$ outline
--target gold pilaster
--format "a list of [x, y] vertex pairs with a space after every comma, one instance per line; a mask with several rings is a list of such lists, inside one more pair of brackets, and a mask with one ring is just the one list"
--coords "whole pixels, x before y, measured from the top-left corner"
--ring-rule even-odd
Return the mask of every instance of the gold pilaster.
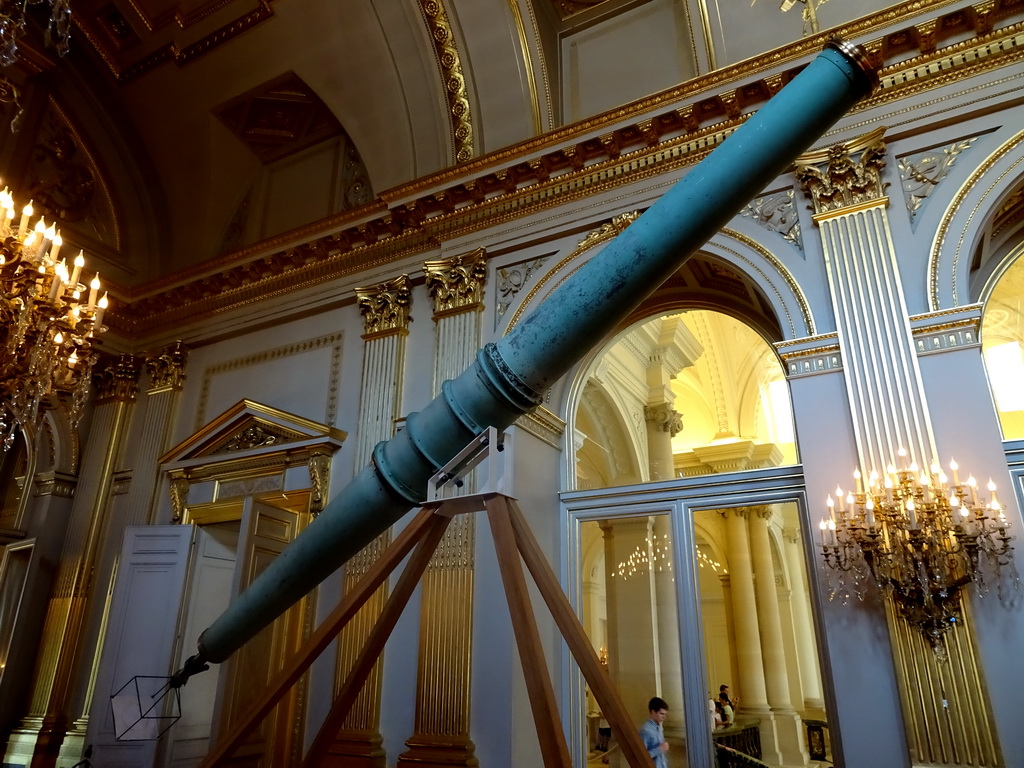
[[[925, 467], [939, 459], [918, 362], [917, 346], [911, 330], [886, 209], [888, 202], [881, 176], [887, 157], [881, 128], [854, 141], [800, 157], [796, 173], [814, 207], [814, 220], [820, 229], [830, 288], [836, 313], [840, 355], [852, 412], [855, 439], [861, 471], [882, 470], [895, 462], [898, 448], [907, 448], [912, 460]], [[996, 766], [1003, 764], [992, 719], [984, 715], [992, 710], [981, 673], [973, 627], [966, 609], [960, 626], [950, 630], [944, 642], [950, 661], [941, 665], [929, 644], [899, 615], [891, 598], [886, 600], [887, 623], [896, 664], [905, 728], [914, 763]]]
[[94, 575], [106, 528], [113, 478], [129, 421], [130, 410], [138, 391], [139, 364], [133, 357], [126, 356], [98, 370], [94, 377], [97, 399], [90, 439], [83, 456], [79, 482], [65, 538], [54, 589], [49, 601], [41, 642], [41, 649], [33, 682], [29, 712], [18, 730], [20, 735], [35, 739], [33, 765], [47, 766], [55, 764], [62, 743], [69, 729], [82, 712], [72, 711], [74, 686], [83, 676], [85, 665], [95, 658], [95, 648], [87, 647], [84, 629], [92, 601], [103, 598], [105, 590], [94, 596]]
[[474, 567], [475, 517], [469, 514], [456, 517], [440, 543], [423, 576], [419, 658], [417, 682], [415, 732], [406, 742], [408, 750], [399, 757], [397, 765], [401, 768], [476, 766], [475, 747], [469, 736], [471, 640]]
[[898, 615], [890, 599], [886, 604], [886, 612], [905, 717], [909, 750], [915, 764], [993, 766], [1004, 765], [990, 715], [991, 707], [983, 674], [980, 668], [968, 604], [961, 599], [960, 613], [964, 622], [951, 628], [941, 639], [948, 660], [940, 661], [926, 640]]
[[[476, 766], [475, 747], [470, 738], [470, 678], [473, 622], [475, 525], [473, 515], [461, 515], [452, 521], [423, 575], [415, 727], [413, 735], [406, 742], [408, 750], [399, 757], [398, 766]], [[426, 263], [427, 284], [434, 301], [436, 336], [434, 372], [434, 393], [439, 392], [443, 381], [458, 375], [470, 364], [480, 341], [480, 311], [486, 274], [486, 253], [482, 248], [462, 256]], [[462, 490], [470, 493], [475, 481], [468, 476]]]
[[[401, 411], [401, 387], [404, 365], [405, 342], [410, 320], [411, 292], [408, 274], [389, 281], [356, 290], [360, 311], [364, 318], [364, 349], [360, 407], [355, 450], [357, 462], [368, 462], [375, 444], [393, 437], [394, 424]], [[357, 768], [383, 768], [386, 756], [379, 731], [382, 660], [378, 659], [344, 722], [332, 741], [326, 764]], [[381, 586], [339, 634], [335, 688], [339, 688], [357, 660], [366, 639], [380, 615], [388, 596], [387, 584]], [[388, 529], [346, 563], [345, 570], [346, 591], [359, 582], [390, 542], [393, 535]]]

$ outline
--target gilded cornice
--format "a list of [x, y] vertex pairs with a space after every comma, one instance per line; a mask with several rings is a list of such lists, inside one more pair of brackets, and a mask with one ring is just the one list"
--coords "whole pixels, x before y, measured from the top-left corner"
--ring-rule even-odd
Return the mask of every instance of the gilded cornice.
[[471, 113], [460, 55], [444, 5], [442, 0], [420, 0], [420, 8], [427, 24], [429, 36], [432, 40], [449, 109], [449, 115], [454, 143], [456, 163], [463, 163], [474, 157], [473, 135]]
[[[740, 100], [741, 106], [750, 106], [759, 93], [766, 96], [755, 103], [760, 103], [794, 77], [800, 66], [781, 73], [773, 71], [817, 54], [829, 39], [838, 34], [849, 40], [860, 39], [918, 15], [953, 5], [956, 0], [922, 0], [918, 2], [900, 3], [875, 14], [861, 18], [839, 28], [799, 40], [747, 60], [730, 65], [615, 109], [561, 128], [470, 162], [380, 193], [380, 198], [390, 204], [422, 193], [426, 190], [447, 186], [471, 174], [482, 173], [500, 165], [551, 150], [568, 142], [579, 142], [582, 137], [615, 131], [623, 122], [632, 123], [645, 114], [658, 129], [657, 122], [674, 121], [670, 111], [651, 119], [650, 113], [666, 109], [675, 104], [710, 96], [732, 84], [745, 81]], [[875, 64], [883, 66], [888, 56], [900, 61], [892, 67], [894, 72], [902, 71], [907, 47], [894, 46], [888, 41], [908, 35], [914, 29], [905, 27], [865, 44]], [[1022, 9], [1011, 5], [1008, 12], [1000, 13], [1000, 18], [1021, 14]], [[976, 32], [979, 37], [992, 31], [982, 25]], [[992, 5], [986, 0], [975, 5], [980, 8]], [[971, 13], [972, 19], [982, 17], [981, 11]], [[701, 110], [710, 109], [712, 105], [700, 103]], [[763, 78], [763, 85], [749, 80]], [[965, 13], [962, 8], [954, 14]], [[727, 90], [726, 99], [732, 98]]]
[[[796, 74], [796, 68], [735, 87], [740, 82], [820, 49], [821, 35], [710, 74], [653, 97], [386, 192], [373, 204], [313, 224], [132, 291], [115, 290], [122, 306], [108, 316], [113, 331], [134, 338], [382, 265], [433, 249], [442, 240], [463, 235], [692, 164], [707, 154], [745, 119], [745, 113], [730, 116], [729, 103], [751, 111]], [[907, 49], [885, 43], [897, 34], [866, 44], [875, 59], [891, 55], [896, 62], [882, 69], [880, 89], [854, 109], [859, 112], [1024, 59], [1024, 22], [903, 61]], [[851, 36], [881, 27], [907, 15], [944, 7], [946, 3], [921, 2], [901, 5], [841, 30]], [[700, 95], [707, 97], [651, 117], [657, 106]]]
[[364, 319], [364, 340], [394, 333], [404, 333], [408, 331], [409, 313], [411, 302], [411, 291], [409, 275], [402, 275], [394, 279], [372, 286], [355, 289], [360, 312]]
[[446, 259], [425, 262], [424, 267], [427, 288], [434, 301], [434, 315], [435, 319], [451, 314], [481, 308], [483, 299], [483, 287], [487, 274], [485, 248], [479, 248], [470, 253]]

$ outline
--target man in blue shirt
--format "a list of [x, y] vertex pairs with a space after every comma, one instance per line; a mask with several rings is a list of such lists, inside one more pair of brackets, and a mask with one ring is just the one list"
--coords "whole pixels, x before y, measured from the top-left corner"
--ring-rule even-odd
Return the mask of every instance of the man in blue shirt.
[[653, 761], [655, 768], [667, 768], [668, 764], [666, 754], [669, 748], [664, 736], [663, 725], [668, 713], [668, 705], [664, 700], [658, 697], [653, 697], [648, 704], [650, 718], [640, 727], [639, 732], [644, 745]]

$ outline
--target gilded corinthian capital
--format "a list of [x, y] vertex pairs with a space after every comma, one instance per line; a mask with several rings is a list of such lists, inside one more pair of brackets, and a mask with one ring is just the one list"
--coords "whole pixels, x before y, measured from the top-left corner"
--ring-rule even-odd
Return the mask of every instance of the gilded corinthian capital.
[[811, 199], [815, 214], [825, 214], [868, 203], [885, 200], [885, 190], [888, 185], [881, 180], [881, 173], [885, 166], [886, 145], [883, 140], [884, 128], [880, 128], [847, 144], [837, 144], [825, 150], [804, 154], [797, 159], [795, 173], [805, 192]]
[[411, 294], [409, 275], [402, 275], [395, 279], [364, 288], [355, 288], [359, 309], [364, 318], [364, 339], [396, 333], [405, 333], [408, 329]]
[[166, 347], [157, 354], [146, 359], [145, 364], [150, 380], [150, 393], [167, 390], [180, 390], [186, 377], [184, 371], [188, 353], [188, 348], [183, 342], [179, 341], [174, 344]]
[[138, 386], [141, 369], [138, 360], [130, 355], [123, 355], [119, 359], [97, 369], [93, 375], [93, 382], [96, 394], [96, 400], [97, 404], [111, 401], [134, 402], [138, 393]]
[[484, 248], [479, 248], [470, 253], [446, 259], [425, 262], [424, 267], [427, 288], [434, 300], [434, 318], [478, 308], [482, 306], [483, 285], [487, 275], [486, 264], [486, 252]]

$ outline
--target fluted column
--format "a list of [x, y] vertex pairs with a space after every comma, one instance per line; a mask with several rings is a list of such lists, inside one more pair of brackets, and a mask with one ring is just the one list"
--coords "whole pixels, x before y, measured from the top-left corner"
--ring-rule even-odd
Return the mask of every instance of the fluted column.
[[768, 702], [772, 710], [777, 743], [781, 756], [780, 763], [786, 765], [806, 765], [809, 759], [802, 730], [802, 724], [791, 703], [788, 673], [777, 588], [768, 524], [772, 514], [771, 507], [753, 507], [749, 519], [750, 544], [754, 571], [762, 654]]
[[[818, 225], [835, 316], [844, 379], [851, 410], [853, 435], [862, 476], [868, 477], [873, 469], [883, 476], [889, 465], [898, 465], [898, 448], [905, 448], [911, 461], [924, 469], [940, 461], [918, 356], [920, 352], [911, 329], [897, 250], [892, 237], [887, 212], [889, 201], [883, 176], [887, 152], [882, 128], [847, 143], [798, 157], [796, 173], [814, 207], [814, 222]], [[993, 717], [973, 718], [970, 713], [991, 710], [988, 693], [982, 682], [970, 692], [946, 685], [947, 668], [897, 613], [888, 599], [888, 624], [904, 711], [904, 724], [913, 760], [926, 763], [946, 759], [933, 738], [935, 723], [942, 723], [950, 742], [969, 746], [979, 765], [997, 765], [1000, 759]], [[966, 610], [957, 625], [950, 629], [944, 641], [948, 653], [956, 655], [963, 679], [980, 678], [981, 665], [970, 612]]]
[[[735, 613], [732, 596], [731, 578], [728, 572], [718, 576], [722, 588], [728, 647], [734, 649], [738, 647], [736, 636]], [[709, 693], [713, 696], [717, 693], [721, 684], [732, 685], [733, 696], [743, 696], [741, 688], [737, 688], [737, 684], [740, 680], [738, 665], [735, 654], [729, 653], [729, 676], [727, 680], [709, 680], [710, 689]]]
[[[91, 600], [96, 598], [95, 568], [106, 530], [114, 472], [119, 464], [132, 405], [136, 399], [139, 373], [138, 362], [129, 355], [94, 373], [96, 398], [89, 438], [83, 452], [80, 474], [52, 595], [49, 601], [41, 642], [41, 649], [32, 688], [29, 713], [18, 730], [20, 736], [30, 735], [35, 737], [32, 765], [42, 768], [56, 764], [61, 745], [74, 718], [75, 696], [82, 698], [82, 692], [76, 689], [94, 656], [94, 648], [85, 647], [84, 627]], [[102, 599], [106, 585], [101, 585], [98, 596]]]
[[791, 602], [802, 696], [802, 706], [806, 709], [823, 709], [825, 705], [812, 621], [803, 554], [799, 544], [799, 530], [792, 528], [788, 528], [783, 531], [784, 555], [790, 575]]
[[657, 602], [652, 575], [646, 563], [654, 521], [649, 517], [601, 520], [606, 566], [608, 645], [608, 669], [628, 712], [644, 714], [649, 697], [660, 694], [660, 663], [659, 640], [656, 628]]
[[667, 737], [683, 738], [685, 734], [684, 710], [682, 705], [683, 689], [678, 607], [672, 553], [671, 518], [667, 515], [657, 515], [652, 518], [651, 552], [656, 612], [654, 616], [658, 640], [660, 674], [658, 683], [659, 695], [667, 701], [676, 714], [663, 726]]
[[768, 702], [775, 712], [792, 712], [788, 686], [788, 674], [785, 656], [774, 566], [772, 557], [768, 524], [773, 511], [768, 507], [751, 508], [748, 519], [752, 562], [754, 571], [762, 654]]
[[[682, 676], [676, 588], [671, 565], [671, 520], [666, 514], [653, 518], [652, 548], [657, 559], [653, 576], [657, 605], [656, 622], [658, 637], [660, 672], [659, 687], [661, 694], [678, 713], [664, 726], [667, 736], [682, 737], [686, 724], [681, 716]], [[671, 438], [682, 429], [681, 417], [669, 401], [655, 405], [646, 405], [644, 412], [648, 442], [648, 453], [651, 481], [672, 479], [674, 472]]]
[[736, 641], [736, 654], [739, 677], [739, 687], [742, 692], [741, 703], [744, 711], [761, 716], [769, 712], [761, 650], [756, 600], [747, 526], [747, 509], [730, 509], [725, 513], [728, 543], [728, 557], [734, 626]]
[[[422, 579], [422, 609], [420, 615], [420, 643], [414, 732], [406, 742], [408, 750], [399, 757], [398, 766], [476, 766], [475, 747], [470, 738], [470, 679], [473, 617], [475, 526], [473, 513], [454, 517]], [[484, 283], [487, 275], [485, 252], [482, 248], [465, 255], [425, 263], [426, 284], [434, 303], [433, 318], [436, 326], [433, 389], [436, 395], [444, 381], [454, 378], [472, 363], [481, 337], [480, 321]], [[475, 480], [467, 476], [462, 492], [471, 492]]]
[[[356, 290], [359, 308], [364, 320], [364, 348], [359, 415], [356, 432], [355, 453], [357, 467], [368, 464], [375, 444], [393, 437], [395, 420], [401, 415], [401, 394], [406, 340], [410, 318], [411, 294], [409, 276], [403, 275], [392, 280]], [[382, 661], [378, 659], [349, 714], [336, 735], [326, 765], [350, 766], [354, 768], [383, 768], [386, 758], [379, 729]], [[345, 679], [356, 660], [365, 640], [379, 616], [388, 595], [388, 586], [381, 586], [339, 635], [336, 685]], [[348, 561], [345, 567], [346, 591], [356, 584], [378, 558], [392, 538], [388, 529]], [[315, 480], [322, 475], [321, 466], [311, 463], [311, 475]]]

